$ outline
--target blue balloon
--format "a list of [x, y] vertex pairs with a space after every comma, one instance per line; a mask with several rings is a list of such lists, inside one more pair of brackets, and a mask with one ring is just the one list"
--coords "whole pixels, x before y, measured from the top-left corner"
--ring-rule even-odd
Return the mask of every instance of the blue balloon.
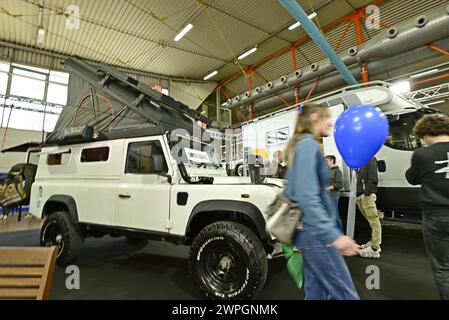
[[384, 144], [389, 134], [389, 126], [388, 121], [384, 113], [377, 107], [366, 105], [359, 105], [351, 107], [341, 114], [337, 120], [335, 125], [334, 134], [336, 145], [345, 162], [350, 168], [357, 169], [361, 168], [373, 157], [374, 157]]

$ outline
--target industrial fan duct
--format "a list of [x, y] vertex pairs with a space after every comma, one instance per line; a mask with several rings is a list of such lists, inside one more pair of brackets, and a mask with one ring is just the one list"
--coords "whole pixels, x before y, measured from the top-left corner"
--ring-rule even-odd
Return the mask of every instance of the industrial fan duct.
[[[360, 80], [360, 64], [367, 63], [372, 76], [384, 73], [439, 55], [436, 51], [422, 46], [432, 42], [446, 50], [449, 46], [449, 13], [446, 7], [442, 7], [427, 15], [422, 15], [408, 22], [381, 33], [363, 45], [350, 48], [346, 55], [341, 56], [343, 63], [348, 66], [352, 66], [350, 69], [356, 79]], [[315, 63], [304, 70], [298, 70], [262, 86], [227, 101], [226, 108], [234, 108], [253, 103], [253, 111], [258, 112], [279, 105], [279, 98], [271, 96], [290, 90], [280, 96], [289, 102], [295, 99], [292, 88], [301, 84], [301, 96], [314, 85], [310, 81], [314, 80], [319, 76], [330, 75], [319, 82], [314, 92], [335, 89], [346, 84], [339, 73], [329, 74], [337, 70], [327, 58], [321, 62]], [[271, 98], [263, 100], [266, 96]]]
[[[368, 63], [368, 67], [371, 76], [375, 76], [386, 73], [393, 70], [414, 64], [426, 59], [431, 59], [439, 56], [441, 54], [427, 47], [421, 47], [414, 50], [407, 52], [388, 58]], [[281, 98], [289, 103], [295, 101], [295, 94], [294, 90], [289, 90], [283, 93], [278, 93], [278, 96], [268, 98], [254, 103], [253, 110], [256, 112], [261, 112], [279, 105]], [[332, 89], [347, 85], [345, 81], [338, 73], [334, 72], [322, 78], [313, 91], [317, 93], [333, 90]], [[301, 85], [299, 95], [305, 97], [315, 84], [315, 80]], [[449, 51], [449, 37], [433, 43], [444, 50]], [[350, 71], [357, 80], [361, 80], [360, 66], [357, 65], [350, 68]]]

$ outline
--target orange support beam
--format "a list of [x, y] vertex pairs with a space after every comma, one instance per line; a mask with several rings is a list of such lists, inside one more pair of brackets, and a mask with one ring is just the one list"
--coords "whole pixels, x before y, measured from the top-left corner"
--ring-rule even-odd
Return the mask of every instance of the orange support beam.
[[321, 78], [322, 77], [318, 77], [310, 91], [306, 99], [305, 100], [305, 101], [309, 100], [313, 93]]
[[222, 86], [221, 88], [219, 88], [221, 92], [225, 95], [226, 99], [230, 99], [230, 97], [226, 92]]
[[335, 48], [335, 50], [339, 50], [338, 49], [346, 36], [348, 31], [349, 31], [349, 29], [353, 23], [353, 21], [351, 18], [348, 22], [346, 27], [340, 39]]
[[290, 50], [292, 50], [292, 68], [293, 70], [291, 71], [295, 72], [297, 70], [296, 55], [296, 47], [294, 47]]
[[353, 18], [353, 22], [355, 22], [356, 32], [357, 38], [357, 42], [359, 45], [363, 44], [364, 40], [363, 39], [362, 28], [360, 19], [360, 15], [354, 15]]
[[443, 54], [444, 55], [448, 55], [449, 57], [449, 52], [433, 44], [428, 44], [427, 46], [432, 49]]
[[[293, 71], [294, 73], [297, 69], [296, 56], [296, 47], [293, 47], [292, 50], [292, 65]], [[299, 85], [295, 86], [295, 105], [297, 105], [299, 104], [300, 96]]]
[[434, 77], [427, 79], [415, 82], [413, 82], [414, 85], [418, 85], [425, 84], [431, 82], [440, 80], [444, 79], [449, 78], [449, 74], [445, 74], [440, 76]]
[[[362, 45], [364, 42], [362, 30], [362, 27], [361, 18], [365, 16], [363, 12], [353, 16], [353, 20], [355, 24], [357, 39], [357, 41], [358, 45]], [[361, 71], [362, 80], [365, 84], [369, 82], [368, 69], [367, 64], [363, 62], [362, 66]]]

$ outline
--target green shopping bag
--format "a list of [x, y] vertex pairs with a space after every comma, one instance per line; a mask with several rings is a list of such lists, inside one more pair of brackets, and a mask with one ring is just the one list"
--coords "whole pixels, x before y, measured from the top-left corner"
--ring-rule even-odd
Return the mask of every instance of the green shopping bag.
[[296, 285], [299, 289], [302, 288], [304, 280], [303, 267], [303, 260], [302, 255], [299, 251], [295, 251], [291, 245], [286, 245], [284, 244], [282, 248], [285, 258], [287, 262], [287, 269], [289, 273], [293, 279]]

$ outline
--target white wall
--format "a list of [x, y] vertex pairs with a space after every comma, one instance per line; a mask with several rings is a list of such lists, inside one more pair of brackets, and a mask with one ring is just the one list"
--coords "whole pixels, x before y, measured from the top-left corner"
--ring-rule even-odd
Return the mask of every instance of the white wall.
[[[32, 141], [33, 142], [41, 142], [42, 138], [42, 132], [20, 130], [14, 129], [9, 128], [6, 135], [5, 143], [3, 148], [6, 148]], [[9, 171], [12, 166], [18, 163], [22, 163], [26, 161], [26, 153], [0, 153], [0, 173], [4, 173]], [[0, 128], [0, 148], [4, 138], [5, 128]]]

